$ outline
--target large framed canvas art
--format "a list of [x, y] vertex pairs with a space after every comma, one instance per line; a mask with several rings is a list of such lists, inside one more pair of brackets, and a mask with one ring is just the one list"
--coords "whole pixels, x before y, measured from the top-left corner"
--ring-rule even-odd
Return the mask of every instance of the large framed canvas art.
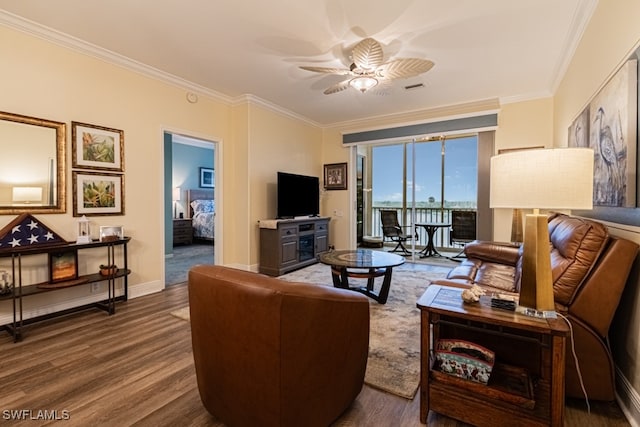
[[[589, 147], [594, 149], [594, 181], [593, 204], [597, 206], [622, 207], [636, 207], [636, 164], [638, 96], [637, 60], [632, 59], [627, 61], [593, 99], [588, 106], [589, 124]], [[575, 140], [576, 145], [580, 146], [580, 140]]]

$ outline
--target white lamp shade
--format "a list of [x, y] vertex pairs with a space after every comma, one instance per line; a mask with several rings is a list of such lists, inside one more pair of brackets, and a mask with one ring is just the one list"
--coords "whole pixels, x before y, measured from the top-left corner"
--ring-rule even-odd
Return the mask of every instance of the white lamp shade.
[[559, 148], [555, 149], [537, 149], [516, 151], [491, 157], [490, 184], [490, 208], [568, 209], [592, 209], [594, 150], [586, 148]]
[[173, 189], [173, 196], [172, 194], [173, 201], [180, 201], [181, 199], [181, 191], [180, 187], [176, 187], [174, 188]]
[[12, 198], [13, 202], [25, 203], [34, 202], [42, 202], [42, 193], [43, 191], [41, 187], [13, 187], [12, 192]]

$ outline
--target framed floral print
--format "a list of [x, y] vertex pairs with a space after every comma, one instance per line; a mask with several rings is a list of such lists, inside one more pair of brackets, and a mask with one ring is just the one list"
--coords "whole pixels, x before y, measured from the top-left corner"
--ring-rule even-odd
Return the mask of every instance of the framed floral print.
[[124, 214], [124, 176], [121, 174], [112, 174], [89, 172], [73, 171], [73, 216], [122, 215]]
[[82, 169], [107, 170], [118, 172], [124, 172], [124, 131], [100, 126], [77, 122], [72, 122], [72, 167]]

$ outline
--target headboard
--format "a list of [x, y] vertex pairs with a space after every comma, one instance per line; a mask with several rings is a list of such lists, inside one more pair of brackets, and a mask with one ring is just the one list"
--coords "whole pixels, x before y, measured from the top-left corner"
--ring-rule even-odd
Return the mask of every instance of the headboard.
[[187, 189], [186, 192], [186, 200], [187, 204], [186, 207], [186, 212], [187, 218], [191, 218], [193, 215], [193, 211], [191, 207], [191, 202], [194, 200], [214, 200], [214, 189]]

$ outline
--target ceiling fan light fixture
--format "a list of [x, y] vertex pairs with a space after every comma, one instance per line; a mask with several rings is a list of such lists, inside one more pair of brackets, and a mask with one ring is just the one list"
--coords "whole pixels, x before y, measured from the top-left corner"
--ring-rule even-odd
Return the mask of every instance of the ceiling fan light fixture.
[[366, 76], [360, 76], [354, 78], [349, 81], [349, 85], [358, 90], [364, 93], [368, 90], [374, 87], [378, 84], [378, 80], [372, 77]]

